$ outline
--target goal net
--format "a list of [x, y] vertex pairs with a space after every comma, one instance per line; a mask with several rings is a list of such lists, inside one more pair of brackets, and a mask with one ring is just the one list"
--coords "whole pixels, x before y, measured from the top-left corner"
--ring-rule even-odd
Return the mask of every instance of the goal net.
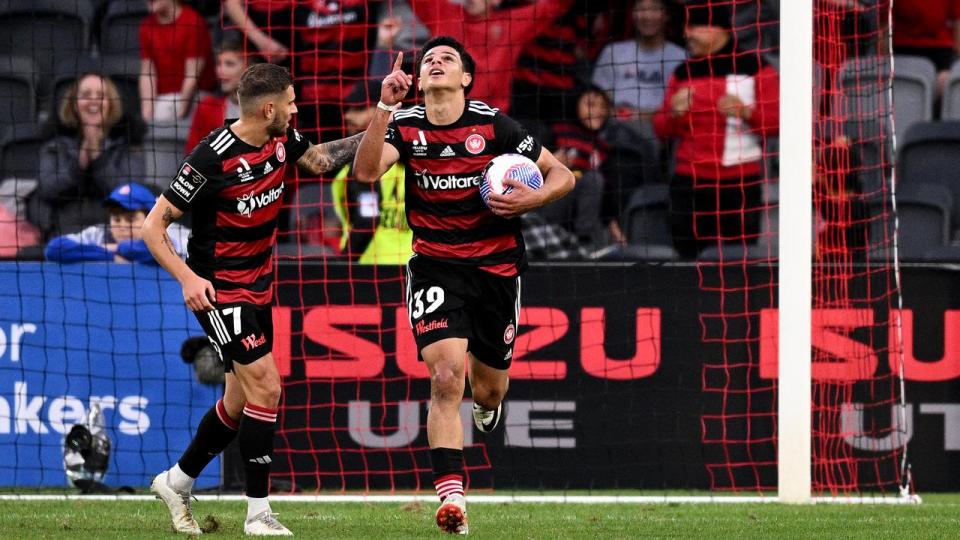
[[[13, 450], [0, 466], [0, 486], [71, 486], [64, 472], [64, 443], [74, 424], [102, 425], [112, 446], [102, 483], [140, 487], [177, 459], [223, 384], [177, 283], [154, 265], [132, 262], [55, 262], [50, 241], [83, 227], [65, 219], [68, 203], [98, 207], [116, 185], [134, 180], [158, 194], [176, 174], [189, 146], [239, 110], [223, 92], [236, 66], [267, 60], [289, 67], [296, 83], [298, 130], [316, 144], [361, 131], [379, 97], [379, 83], [402, 50], [405, 72], [417, 74], [411, 60], [430, 35], [449, 34], [464, 42], [478, 64], [471, 95], [519, 121], [578, 176], [578, 188], [564, 202], [522, 218], [531, 267], [525, 275], [515, 344], [502, 429], [486, 436], [473, 428], [469, 390], [461, 409], [469, 490], [703, 490], [765, 495], [778, 489], [778, 385], [808, 383], [779, 379], [778, 296], [779, 229], [798, 225], [780, 221], [779, 163], [796, 148], [781, 146], [779, 84], [790, 84], [790, 68], [781, 62], [779, 3], [754, 0], [595, 2], [563, 0], [510, 0], [474, 13], [475, 3], [440, 0], [308, 2], [304, 1], [185, 2], [196, 21], [165, 43], [143, 32], [146, 3], [69, 1], [2, 4], [0, 46], [1, 204], [0, 249], [12, 248], [0, 272], [0, 441]], [[275, 264], [274, 351], [284, 385], [271, 480], [274, 493], [432, 491], [426, 424], [430, 375], [418, 357], [408, 320], [403, 262], [411, 249], [403, 199], [418, 189], [410, 169], [391, 170], [377, 185], [358, 187], [348, 167], [320, 179], [293, 173], [285, 183]], [[908, 481], [906, 451], [911, 426], [904, 395], [903, 331], [913, 318], [902, 306], [896, 252], [889, 5], [880, 2], [813, 1], [812, 218], [812, 314], [811, 337], [811, 490], [824, 495], [896, 495]], [[84, 74], [109, 75], [105, 99], [124, 112], [112, 136], [129, 151], [103, 181], [69, 145], [87, 138], [63, 107], [82, 117]], [[142, 72], [143, 61], [197, 54], [206, 60], [194, 95], [181, 104], [180, 85], [166, 93], [170, 72]], [[228, 491], [242, 489], [240, 455], [231, 447], [202, 476], [200, 486]], [[57, 190], [44, 174], [79, 175], [75, 188]], [[422, 103], [423, 95], [412, 91], [407, 104]]]

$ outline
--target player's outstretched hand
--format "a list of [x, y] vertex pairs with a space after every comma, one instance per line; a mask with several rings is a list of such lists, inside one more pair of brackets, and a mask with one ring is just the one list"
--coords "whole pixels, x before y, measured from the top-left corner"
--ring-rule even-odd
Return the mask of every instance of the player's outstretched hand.
[[539, 192], [532, 189], [524, 183], [508, 177], [503, 180], [503, 186], [513, 188], [511, 192], [504, 194], [491, 193], [488, 198], [490, 210], [497, 215], [506, 218], [517, 217], [529, 211], [540, 207], [543, 203]]
[[405, 73], [401, 70], [403, 55], [402, 50], [397, 56], [392, 71], [383, 81], [381, 89], [381, 96], [380, 100], [387, 106], [391, 106], [401, 102], [406, 95], [413, 81], [412, 76]]
[[212, 303], [216, 301], [216, 295], [215, 290], [211, 282], [193, 274], [186, 278], [182, 284], [184, 300], [189, 309], [195, 312], [204, 311], [211, 311], [215, 309]]

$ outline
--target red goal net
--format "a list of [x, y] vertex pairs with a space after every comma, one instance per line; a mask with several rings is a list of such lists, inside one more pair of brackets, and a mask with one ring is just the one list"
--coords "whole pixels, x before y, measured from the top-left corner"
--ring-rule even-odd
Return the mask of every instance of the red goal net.
[[[523, 217], [523, 233], [531, 265], [525, 276], [504, 419], [497, 432], [485, 436], [473, 427], [469, 389], [461, 408], [468, 489], [573, 490], [678, 489], [765, 492], [777, 489], [777, 387], [777, 349], [778, 256], [779, 206], [779, 156], [779, 88], [790, 81], [789, 67], [779, 64], [779, 3], [762, 0], [382, 0], [189, 1], [210, 42], [213, 76], [225, 81], [238, 62], [274, 61], [289, 68], [295, 80], [298, 130], [316, 144], [363, 131], [379, 98], [380, 82], [403, 51], [403, 70], [416, 75], [413, 58], [430, 35], [449, 34], [462, 41], [478, 63], [472, 95], [511, 116], [576, 174], [577, 189], [561, 202]], [[271, 484], [276, 492], [432, 490], [426, 420], [431, 394], [428, 368], [419, 360], [408, 320], [404, 268], [412, 240], [403, 209], [419, 171], [395, 167], [373, 186], [353, 182], [349, 166], [320, 179], [299, 173], [286, 179], [277, 248], [274, 352], [284, 383]], [[905, 452], [911, 425], [904, 397], [904, 375], [917, 366], [910, 337], [914, 313], [902, 306], [895, 242], [893, 84], [888, 3], [877, 0], [814, 0], [813, 313], [813, 341], [813, 489], [824, 494], [895, 492], [906, 480]], [[152, 266], [40, 262], [47, 241], [70, 230], [42, 226], [30, 259], [0, 264], [0, 442], [15, 448], [13, 464], [0, 464], [0, 486], [63, 486], [63, 433], [101, 401], [115, 449], [106, 483], [140, 486], [176, 459], [220, 388], [197, 381], [178, 355], [182, 342], [201, 333], [169, 276]], [[52, 151], [40, 120], [56, 121], [78, 75], [94, 71], [112, 76], [126, 116], [179, 108], [175, 99], [142, 100], [140, 26], [147, 2], [0, 2], [0, 84], [0, 142], [0, 187], [39, 185], [38, 160]], [[212, 84], [183, 119], [146, 119], [143, 137], [131, 142], [144, 167], [127, 169], [158, 194], [175, 176], [198, 120], [238, 113], [223, 85]], [[0, 190], [0, 208], [34, 221], [40, 196]], [[221, 476], [212, 466], [200, 484], [238, 488], [239, 458], [228, 450]], [[20, 106], [16, 78], [30, 93], [31, 107]], [[404, 106], [422, 103], [422, 93], [411, 92]], [[73, 49], [62, 45], [69, 26]]]

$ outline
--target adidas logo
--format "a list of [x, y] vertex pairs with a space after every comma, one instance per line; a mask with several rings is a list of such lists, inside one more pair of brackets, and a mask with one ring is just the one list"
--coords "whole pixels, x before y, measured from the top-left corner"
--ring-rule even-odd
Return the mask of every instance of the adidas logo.
[[268, 174], [273, 171], [273, 167], [272, 166], [268, 161], [264, 167], [263, 174]]
[[252, 463], [256, 463], [266, 465], [266, 464], [270, 464], [272, 462], [271, 457], [267, 455], [259, 457], [249, 459], [248, 461]]
[[440, 157], [450, 157], [455, 156], [455, 153], [451, 147], [451, 146], [447, 145], [444, 150], [440, 153]]

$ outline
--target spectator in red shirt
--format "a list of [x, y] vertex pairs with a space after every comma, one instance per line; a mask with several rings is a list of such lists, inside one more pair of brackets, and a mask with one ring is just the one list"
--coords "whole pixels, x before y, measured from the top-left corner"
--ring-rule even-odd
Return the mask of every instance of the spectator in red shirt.
[[668, 84], [662, 108], [654, 116], [654, 128], [660, 138], [678, 138], [675, 172], [670, 185], [671, 223], [675, 247], [683, 258], [694, 258], [703, 248], [727, 241], [750, 243], [758, 238], [762, 211], [762, 138], [777, 135], [779, 120], [779, 78], [777, 72], [753, 51], [741, 52], [735, 50], [730, 30], [731, 20], [728, 5], [711, 4], [706, 0], [690, 0], [687, 4], [685, 34], [690, 58], [676, 69]]
[[244, 41], [228, 37], [222, 41], [216, 56], [216, 76], [219, 82], [221, 93], [210, 95], [201, 99], [192, 120], [190, 131], [186, 142], [185, 153], [189, 154], [202, 139], [213, 130], [224, 125], [225, 119], [239, 117], [240, 109], [237, 93], [241, 76], [250, 63], [255, 63], [259, 58], [245, 53]]
[[181, 0], [147, 0], [151, 12], [140, 25], [141, 69], [139, 84], [142, 116], [149, 121], [170, 121], [187, 116], [198, 91], [211, 91], [216, 88], [213, 70], [211, 38], [204, 19], [190, 6], [182, 5]]
[[950, 68], [960, 52], [960, 0], [896, 0], [893, 4], [893, 41], [895, 54], [923, 56], [932, 60], [939, 73], [939, 88], [941, 94]]
[[460, 42], [478, 58], [485, 59], [478, 65], [471, 97], [498, 109], [502, 112], [508, 112], [511, 101], [511, 87], [518, 58], [525, 46], [553, 25], [554, 20], [569, 9], [574, 0], [538, 0], [532, 4], [495, 10], [503, 0], [467, 0], [461, 5], [448, 0], [409, 0], [413, 11], [433, 35], [448, 35]]

